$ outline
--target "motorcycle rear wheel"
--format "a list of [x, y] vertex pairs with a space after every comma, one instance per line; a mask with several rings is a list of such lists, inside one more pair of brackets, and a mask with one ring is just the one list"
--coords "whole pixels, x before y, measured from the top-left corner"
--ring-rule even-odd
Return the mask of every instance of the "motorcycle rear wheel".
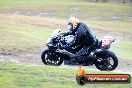
[[[97, 60], [95, 64], [96, 68], [103, 71], [111, 71], [115, 69], [118, 65], [118, 59], [114, 53], [110, 51], [104, 51], [104, 52], [100, 54], [102, 55], [97, 56]], [[110, 63], [110, 58], [113, 62], [113, 64]]]

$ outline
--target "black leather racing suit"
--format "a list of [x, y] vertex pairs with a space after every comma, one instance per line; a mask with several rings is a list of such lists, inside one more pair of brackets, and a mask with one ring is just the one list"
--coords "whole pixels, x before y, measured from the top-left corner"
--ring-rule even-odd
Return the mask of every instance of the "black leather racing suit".
[[75, 28], [77, 29], [69, 29], [71, 30], [63, 35], [65, 36], [70, 35], [74, 35], [76, 38], [75, 42], [72, 44], [70, 45], [73, 46], [77, 45], [82, 44], [86, 46], [89, 46], [95, 42], [95, 39], [96, 37], [92, 31], [89, 27], [86, 27], [88, 26], [83, 23], [79, 23], [77, 27]]
[[69, 29], [71, 30], [63, 35], [65, 36], [70, 35], [74, 35], [76, 38], [75, 42], [70, 45], [71, 46], [76, 46], [80, 44], [83, 44], [85, 46], [80, 50], [78, 50], [80, 51], [76, 54], [79, 55], [83, 54], [88, 47], [92, 45], [95, 41], [96, 36], [94, 34], [90, 28], [85, 24], [80, 22], [79, 24], [78, 22], [78, 27], [77, 25], [76, 29]]

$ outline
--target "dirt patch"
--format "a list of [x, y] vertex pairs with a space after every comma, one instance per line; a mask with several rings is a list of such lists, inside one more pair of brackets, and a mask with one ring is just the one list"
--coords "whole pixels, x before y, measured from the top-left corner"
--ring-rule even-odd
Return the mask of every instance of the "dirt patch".
[[43, 65], [43, 63], [41, 61], [40, 55], [38, 54], [22, 54], [18, 55], [0, 55], [0, 61], [8, 61], [13, 62], [19, 64], [32, 65]]

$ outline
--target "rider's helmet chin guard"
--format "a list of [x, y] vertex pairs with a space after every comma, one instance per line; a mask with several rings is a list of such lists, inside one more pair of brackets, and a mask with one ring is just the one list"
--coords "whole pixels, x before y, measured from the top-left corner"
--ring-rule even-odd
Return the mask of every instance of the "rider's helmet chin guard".
[[75, 17], [70, 17], [70, 19], [68, 21], [68, 28], [70, 29], [74, 29], [78, 26], [79, 20]]

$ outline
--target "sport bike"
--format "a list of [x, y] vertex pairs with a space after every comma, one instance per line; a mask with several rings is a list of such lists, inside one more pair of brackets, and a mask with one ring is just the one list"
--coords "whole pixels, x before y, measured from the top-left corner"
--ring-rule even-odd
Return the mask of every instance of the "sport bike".
[[[70, 65], [82, 65], [89, 66], [94, 65], [97, 69], [105, 71], [111, 71], [115, 69], [118, 65], [118, 59], [116, 55], [111, 51], [109, 49], [113, 41], [114, 43], [115, 39], [109, 36], [106, 36], [104, 37], [100, 40], [96, 38], [95, 41], [96, 39], [95, 43], [90, 46], [86, 48], [86, 47], [80, 44], [80, 45], [70, 47], [70, 44], [74, 42], [76, 39], [76, 37], [72, 35], [64, 36], [63, 33], [62, 34], [60, 30], [55, 30], [52, 34], [48, 39], [46, 44], [46, 48], [43, 51], [41, 56], [42, 62], [46, 65], [60, 66], [64, 61], [65, 64], [65, 62], [69, 64]], [[82, 50], [80, 49], [84, 49], [84, 53], [83, 51], [81, 55], [78, 55], [79, 50]], [[62, 48], [63, 46], [67, 46], [66, 48]]]

